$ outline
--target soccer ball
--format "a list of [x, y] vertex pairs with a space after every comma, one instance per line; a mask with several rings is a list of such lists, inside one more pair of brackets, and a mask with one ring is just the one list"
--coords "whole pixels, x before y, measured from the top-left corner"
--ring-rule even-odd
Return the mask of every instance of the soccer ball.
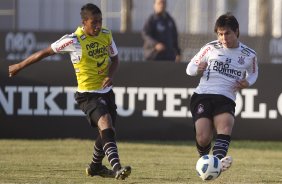
[[205, 155], [198, 159], [196, 166], [196, 170], [199, 176], [202, 180], [213, 180], [217, 178], [221, 173], [221, 162], [216, 156], [212, 155]]

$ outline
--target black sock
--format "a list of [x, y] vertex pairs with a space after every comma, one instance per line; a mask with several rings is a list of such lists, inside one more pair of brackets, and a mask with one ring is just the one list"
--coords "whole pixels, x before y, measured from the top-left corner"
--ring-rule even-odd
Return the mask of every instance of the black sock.
[[92, 157], [91, 167], [101, 167], [102, 165], [102, 161], [105, 155], [102, 144], [101, 136], [99, 134], [95, 142], [94, 146], [93, 159]]
[[227, 154], [229, 146], [231, 140], [231, 136], [230, 135], [218, 134], [216, 138], [215, 143], [213, 149], [213, 155], [214, 155], [220, 159], [224, 158]]
[[103, 145], [103, 149], [108, 158], [108, 160], [112, 167], [115, 172], [121, 168], [121, 166], [119, 158], [118, 151], [115, 139], [115, 134], [113, 130], [114, 129], [109, 128], [108, 129], [102, 130], [101, 133]]
[[197, 150], [199, 154], [200, 157], [204, 155], [205, 155], [209, 154], [211, 147], [211, 143], [210, 143], [206, 146], [203, 147], [199, 145], [197, 141], [196, 142]]

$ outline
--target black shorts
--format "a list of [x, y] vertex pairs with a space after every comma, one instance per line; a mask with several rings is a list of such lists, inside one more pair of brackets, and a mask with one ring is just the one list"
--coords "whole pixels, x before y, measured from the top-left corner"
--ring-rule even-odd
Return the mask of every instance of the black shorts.
[[[89, 122], [92, 127], [97, 127], [98, 119], [99, 121], [100, 117], [104, 115], [109, 113], [111, 115], [113, 126], [115, 126], [115, 122], [117, 113], [116, 111], [117, 107], [115, 103], [115, 96], [112, 90], [111, 90], [107, 93], [102, 94], [100, 93], [92, 93], [86, 92], [82, 93], [76, 92], [75, 95], [75, 99], [78, 104], [80, 108], [86, 115]], [[94, 117], [93, 119], [90, 117]]]
[[194, 93], [191, 98], [190, 105], [190, 109], [192, 114], [193, 120], [193, 122], [195, 122], [200, 118], [204, 117], [213, 120], [213, 117], [219, 114], [227, 112], [234, 116], [235, 111], [235, 107], [236, 105], [234, 101], [222, 95], [214, 94], [200, 94]]

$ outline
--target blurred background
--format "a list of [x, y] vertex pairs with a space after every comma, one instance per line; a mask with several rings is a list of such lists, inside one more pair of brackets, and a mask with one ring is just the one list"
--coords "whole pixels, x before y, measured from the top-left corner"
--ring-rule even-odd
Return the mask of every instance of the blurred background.
[[[78, 0], [14, 0], [1, 0], [0, 3], [1, 10], [0, 11], [1, 30], [28, 30], [51, 31], [73, 31], [81, 21], [79, 15], [81, 6], [88, 2], [92, 2], [100, 7], [103, 13], [103, 23], [116, 32], [140, 32], [146, 19], [153, 11], [153, 0], [139, 1], [141, 0]], [[282, 33], [282, 0], [175, 0], [167, 0], [167, 9], [173, 16], [176, 20], [179, 33], [198, 34], [211, 34], [213, 29], [214, 22], [218, 16], [228, 11], [233, 13], [240, 22], [240, 30], [242, 35], [255, 36], [259, 36], [270, 35], [274, 37], [281, 37]]]
[[[88, 2], [92, 2], [101, 8], [103, 15], [103, 24], [119, 35], [115, 37], [119, 44], [121, 56], [121, 61], [143, 61], [142, 41], [140, 34], [145, 21], [153, 11], [153, 0], [139, 1], [141, 0], [56, 0], [0, 0], [0, 31], [27, 31], [55, 33], [61, 32], [60, 36], [64, 33], [72, 33], [81, 22], [80, 15], [80, 10], [81, 6]], [[241, 41], [245, 41], [248, 46], [252, 47], [258, 52], [260, 57], [259, 62], [282, 63], [282, 43], [281, 39], [282, 31], [282, 0], [167, 0], [167, 11], [172, 15], [176, 22], [179, 35], [179, 41], [182, 52], [182, 61], [186, 61], [190, 59], [201, 46], [208, 41], [215, 39], [213, 31], [214, 22], [218, 16], [226, 12], [232, 12], [238, 19], [240, 26]], [[136, 43], [128, 44], [124, 33], [129, 39], [133, 37]], [[122, 56], [126, 51], [128, 56]], [[124, 41], [119, 43], [119, 38]]]

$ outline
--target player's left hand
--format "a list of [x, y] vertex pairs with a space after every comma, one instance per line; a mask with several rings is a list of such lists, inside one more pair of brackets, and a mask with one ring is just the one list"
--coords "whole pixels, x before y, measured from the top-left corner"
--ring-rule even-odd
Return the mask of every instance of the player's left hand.
[[106, 77], [103, 81], [102, 87], [105, 88], [113, 85], [112, 78], [108, 77]]
[[241, 80], [236, 81], [235, 90], [239, 90], [249, 87], [249, 82], [245, 79]]

